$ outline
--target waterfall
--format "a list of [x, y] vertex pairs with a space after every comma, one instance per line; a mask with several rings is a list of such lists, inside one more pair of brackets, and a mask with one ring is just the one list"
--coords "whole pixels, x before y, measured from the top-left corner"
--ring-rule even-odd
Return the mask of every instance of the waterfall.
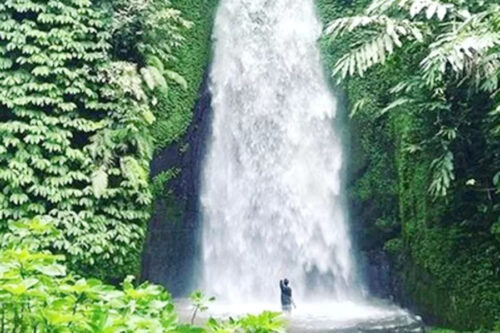
[[333, 125], [338, 112], [338, 103], [331, 91], [322, 67], [318, 41], [323, 28], [316, 14], [313, 0], [222, 0], [216, 19], [214, 35], [215, 47], [211, 78], [213, 116], [212, 135], [203, 167], [201, 203], [203, 230], [203, 287], [209, 294], [231, 302], [265, 301], [276, 302], [279, 298], [279, 280], [287, 276], [298, 299], [348, 300], [358, 293], [358, 289], [345, 209], [343, 205], [342, 168], [344, 160], [340, 133]]

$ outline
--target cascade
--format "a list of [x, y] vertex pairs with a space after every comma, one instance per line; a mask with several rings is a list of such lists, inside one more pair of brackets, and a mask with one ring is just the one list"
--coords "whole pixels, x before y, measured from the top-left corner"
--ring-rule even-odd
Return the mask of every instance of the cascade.
[[221, 0], [214, 28], [214, 56], [210, 76], [213, 114], [211, 135], [202, 167], [200, 200], [202, 229], [201, 287], [209, 296], [216, 296], [218, 304], [210, 307], [210, 316], [221, 317], [266, 310], [279, 311], [279, 280], [287, 277], [291, 283], [297, 307], [288, 326], [289, 332], [311, 332], [337, 330], [344, 332], [379, 332], [381, 328], [389, 331], [408, 332], [422, 332], [420, 321], [407, 312], [389, 303], [368, 298], [358, 277], [348, 227], [348, 217], [344, 206], [343, 167], [345, 162], [339, 126], [335, 124], [339, 114], [339, 105], [323, 70], [318, 42], [323, 28], [315, 13], [314, 0]]
[[286, 276], [290, 280], [298, 299], [326, 299], [340, 301], [356, 297], [361, 288], [358, 283], [343, 200], [342, 169], [344, 158], [339, 130], [335, 128], [334, 121], [338, 114], [338, 103], [331, 91], [321, 63], [318, 41], [323, 27], [315, 14], [314, 0], [222, 0], [216, 19], [214, 36], [215, 42], [214, 59], [211, 72], [211, 86], [213, 114], [212, 136], [203, 168], [201, 202], [203, 226], [203, 289], [221, 299], [233, 302], [276, 301], [279, 297], [278, 281]]
[[341, 129], [338, 123], [339, 104], [323, 70], [318, 42], [322, 28], [315, 11], [314, 0], [221, 0], [214, 28], [214, 53], [210, 76], [213, 115], [211, 132], [202, 166], [200, 202], [202, 230], [201, 285], [206, 294], [217, 298], [217, 304], [211, 305], [208, 316], [225, 317], [266, 310], [279, 311], [279, 280], [287, 277], [290, 281], [298, 308], [293, 311], [287, 328], [291, 332], [324, 332], [332, 330], [346, 332], [379, 332], [382, 327], [385, 331], [423, 332], [420, 321], [407, 312], [389, 303], [369, 298], [356, 274], [357, 269], [348, 228], [348, 217], [344, 206], [343, 169], [346, 158], [342, 150]]

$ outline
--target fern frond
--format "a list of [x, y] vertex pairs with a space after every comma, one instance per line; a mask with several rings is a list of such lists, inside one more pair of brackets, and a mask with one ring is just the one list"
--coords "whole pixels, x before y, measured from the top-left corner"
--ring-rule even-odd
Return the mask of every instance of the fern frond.
[[436, 159], [432, 161], [431, 166], [432, 175], [432, 179], [431, 183], [429, 187], [429, 192], [434, 198], [440, 197], [444, 197], [446, 196], [452, 181], [455, 179], [454, 170], [454, 162], [453, 164], [454, 156], [450, 151], [446, 151], [443, 155]]
[[436, 0], [373, 0], [366, 10], [366, 14], [382, 14], [387, 12], [392, 9], [397, 9], [406, 11], [412, 18], [424, 12], [426, 19], [438, 18], [441, 22], [446, 16], [446, 15], [455, 10], [455, 6], [451, 3], [446, 3]]
[[405, 19], [393, 19], [381, 14], [380, 16], [357, 16], [339, 19], [332, 22], [325, 32], [335, 37], [351, 32], [359, 28], [368, 27], [375, 30], [374, 36], [367, 40], [362, 40], [360, 45], [355, 47], [336, 62], [333, 74], [338, 76], [343, 79], [347, 77], [355, 74], [363, 76], [366, 71], [374, 65], [384, 63], [389, 56], [398, 48], [403, 47], [403, 39], [411, 39], [419, 42], [423, 42], [423, 33], [420, 28], [419, 24]]
[[429, 54], [421, 63], [427, 84], [432, 88], [439, 81], [446, 72], [448, 67], [458, 76], [473, 77], [475, 72], [480, 75], [475, 78], [475, 82], [479, 82], [483, 79], [489, 80], [493, 84], [489, 89], [487, 85], [486, 88], [491, 91], [495, 90], [497, 86], [495, 77], [500, 68], [499, 56], [499, 52], [494, 50], [500, 46], [500, 31], [491, 31], [487, 29], [481, 29], [481, 23], [478, 22], [478, 17], [472, 17], [459, 25], [450, 22], [450, 31], [442, 34], [429, 47]]

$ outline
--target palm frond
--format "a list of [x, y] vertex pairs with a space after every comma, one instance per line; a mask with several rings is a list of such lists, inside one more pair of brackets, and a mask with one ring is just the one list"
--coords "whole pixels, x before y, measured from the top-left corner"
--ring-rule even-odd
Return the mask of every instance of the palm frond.
[[366, 71], [374, 65], [384, 63], [389, 56], [398, 48], [403, 46], [403, 39], [412, 39], [423, 43], [423, 34], [418, 24], [405, 19], [393, 19], [386, 16], [376, 16], [374, 17], [359, 17], [345, 18], [332, 22], [326, 31], [334, 36], [350, 32], [357, 28], [369, 25], [376, 25], [378, 29], [374, 37], [366, 41], [362, 41], [360, 46], [355, 47], [348, 53], [338, 60], [334, 69], [334, 75], [338, 75], [343, 79], [349, 76], [358, 75], [363, 76]]
[[436, 0], [373, 0], [366, 10], [366, 14], [382, 14], [387, 12], [392, 9], [396, 9], [407, 11], [412, 18], [423, 13], [427, 19], [437, 18], [441, 21], [445, 18], [447, 14], [455, 10], [455, 6], [450, 3], [446, 3]]
[[499, 54], [498, 48], [500, 45], [500, 31], [493, 31], [489, 29], [487, 23], [482, 21], [487, 18], [483, 13], [472, 16], [460, 24], [454, 23], [448, 23], [449, 27], [448, 31], [439, 35], [434, 43], [429, 44], [429, 54], [421, 63], [425, 79], [428, 85], [432, 88], [439, 81], [449, 68], [458, 76], [462, 76], [466, 78], [473, 78], [477, 86], [480, 86], [480, 82], [484, 80], [489, 82], [484, 88], [490, 92], [495, 90], [498, 86], [496, 77], [500, 67]]
[[450, 187], [451, 183], [455, 178], [454, 171], [454, 162], [453, 164], [454, 157], [452, 153], [447, 150], [443, 155], [436, 159], [432, 161], [431, 165], [432, 175], [432, 179], [431, 183], [429, 187], [429, 192], [434, 198], [441, 197], [445, 197]]

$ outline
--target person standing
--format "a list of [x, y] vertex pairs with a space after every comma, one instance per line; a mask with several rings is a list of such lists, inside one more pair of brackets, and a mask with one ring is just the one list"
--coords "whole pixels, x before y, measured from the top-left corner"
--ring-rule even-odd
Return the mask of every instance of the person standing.
[[289, 285], [289, 280], [285, 278], [284, 280], [280, 280], [281, 298], [282, 311], [287, 313], [291, 313], [292, 308], [292, 304], [295, 308], [296, 306], [292, 297], [292, 290], [290, 286]]

